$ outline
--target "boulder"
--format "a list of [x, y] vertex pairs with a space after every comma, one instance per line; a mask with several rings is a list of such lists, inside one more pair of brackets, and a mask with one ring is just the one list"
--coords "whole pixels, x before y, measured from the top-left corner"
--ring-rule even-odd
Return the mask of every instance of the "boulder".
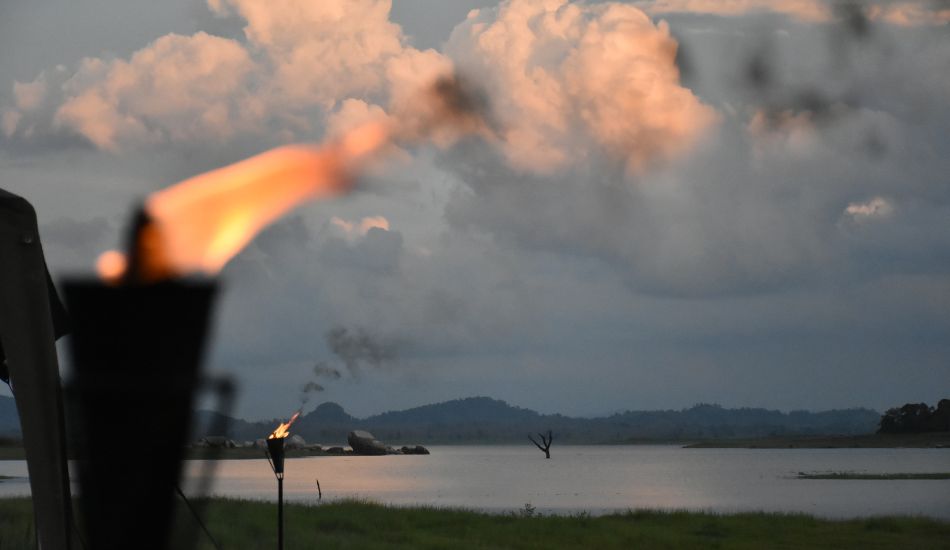
[[326, 452], [329, 454], [338, 454], [342, 455], [346, 451], [344, 451], [343, 447], [335, 446], [327, 449]]
[[400, 449], [402, 454], [409, 455], [429, 455], [430, 453], [426, 448], [420, 445], [414, 446], [404, 446]]
[[234, 441], [224, 436], [206, 436], [197, 442], [199, 446], [213, 448], [235, 448], [236, 446]]
[[347, 440], [356, 455], [383, 455], [387, 454], [387, 447], [376, 439], [371, 433], [361, 430], [349, 432]]

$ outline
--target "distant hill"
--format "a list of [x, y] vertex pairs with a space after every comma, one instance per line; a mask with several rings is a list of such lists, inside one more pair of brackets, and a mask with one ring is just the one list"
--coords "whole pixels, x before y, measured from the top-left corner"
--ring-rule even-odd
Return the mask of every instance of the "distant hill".
[[[865, 408], [817, 412], [799, 411], [785, 412], [756, 408], [727, 409], [717, 405], [702, 404], [680, 410], [648, 411], [629, 411], [599, 418], [573, 418], [557, 414], [545, 415], [529, 409], [512, 406], [503, 401], [486, 397], [471, 397], [360, 418], [352, 417], [338, 403], [326, 402], [297, 420], [292, 431], [310, 442], [343, 445], [349, 432], [356, 429], [368, 430], [387, 444], [430, 443], [495, 443], [524, 442], [527, 434], [551, 429], [558, 443], [619, 443], [647, 441], [748, 438], [772, 436], [802, 436], [857, 435], [875, 433], [881, 413]], [[282, 419], [251, 422], [229, 417], [226, 435], [237, 440], [252, 440], [267, 436]], [[18, 436], [20, 430], [13, 399], [0, 396], [0, 437]], [[212, 433], [212, 421], [221, 417], [207, 411], [198, 411], [194, 439]]]
[[[881, 414], [869, 409], [850, 409], [819, 412], [798, 411], [786, 412], [755, 408], [726, 409], [720, 406], [703, 404], [681, 410], [651, 411], [629, 411], [601, 418], [573, 418], [557, 414], [545, 415], [486, 397], [472, 397], [398, 411], [387, 412], [361, 419], [350, 415], [337, 403], [324, 403], [298, 420], [292, 430], [310, 442], [342, 445], [349, 430], [361, 429], [369, 431], [388, 444], [423, 443], [496, 443], [523, 442], [527, 434], [550, 429], [559, 443], [621, 443], [635, 441], [648, 441], [777, 436], [854, 435], [874, 433]], [[228, 431], [230, 437], [241, 440], [251, 440], [266, 436], [280, 421], [276, 420], [261, 422], [236, 420]]]

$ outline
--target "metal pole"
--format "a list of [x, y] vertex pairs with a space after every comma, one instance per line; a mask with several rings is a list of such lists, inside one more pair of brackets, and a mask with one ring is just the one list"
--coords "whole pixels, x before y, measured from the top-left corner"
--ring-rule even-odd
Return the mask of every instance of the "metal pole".
[[284, 547], [283, 540], [283, 476], [282, 475], [278, 477], [278, 546], [278, 550], [283, 550]]

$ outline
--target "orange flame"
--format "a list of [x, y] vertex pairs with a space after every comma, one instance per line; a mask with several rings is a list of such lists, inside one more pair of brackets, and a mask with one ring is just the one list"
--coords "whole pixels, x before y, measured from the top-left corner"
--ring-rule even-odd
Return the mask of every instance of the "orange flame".
[[319, 147], [287, 146], [272, 150], [229, 166], [196, 176], [153, 195], [147, 199], [146, 210], [160, 239], [162, 257], [153, 259], [157, 265], [146, 266], [156, 277], [197, 272], [215, 274], [263, 228], [306, 200], [339, 194], [348, 190], [355, 168], [370, 155], [387, 143], [389, 134], [387, 127], [380, 123], [372, 123], [353, 130], [339, 141]]
[[284, 438], [289, 437], [289, 429], [292, 424], [296, 421], [300, 414], [300, 411], [298, 411], [285, 423], [281, 423], [270, 435], [267, 439]]
[[[194, 273], [215, 274], [262, 229], [305, 201], [347, 192], [359, 167], [390, 142], [390, 128], [383, 122], [372, 122], [356, 128], [339, 139], [318, 146], [292, 145], [277, 148], [239, 162], [198, 175], [155, 193], [146, 199], [145, 210], [151, 222], [140, 235], [138, 245], [143, 253], [139, 276], [148, 282]], [[115, 252], [109, 252], [114, 261], [99, 263], [99, 273], [105, 279], [115, 279]]]
[[265, 227], [305, 201], [340, 194], [349, 190], [355, 177], [365, 163], [395, 140], [413, 142], [427, 139], [445, 141], [454, 136], [474, 132], [490, 135], [482, 118], [482, 100], [454, 74], [437, 80], [414, 102], [395, 116], [367, 123], [321, 145], [290, 145], [274, 149], [242, 161], [195, 176], [149, 196], [145, 204], [145, 224], [139, 228], [133, 248], [133, 258], [126, 259], [121, 253], [111, 251], [101, 256], [96, 269], [106, 282], [118, 283], [124, 278], [150, 282], [199, 273], [215, 275]]

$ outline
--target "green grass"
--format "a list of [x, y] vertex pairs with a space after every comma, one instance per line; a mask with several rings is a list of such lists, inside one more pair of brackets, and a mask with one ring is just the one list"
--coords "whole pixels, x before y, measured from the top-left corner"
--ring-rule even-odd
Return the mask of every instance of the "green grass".
[[[711, 548], [732, 549], [789, 548], [869, 549], [882, 548], [950, 548], [950, 523], [914, 517], [886, 517], [833, 522], [802, 515], [756, 513], [728, 515], [680, 512], [635, 511], [611, 516], [537, 516], [527, 507], [521, 514], [491, 515], [468, 511], [430, 508], [392, 508], [364, 502], [344, 502], [318, 506], [286, 505], [286, 549], [433, 549], [456, 548], [474, 549], [643, 548]], [[206, 518], [210, 530], [225, 549], [270, 549], [275, 547], [276, 506], [272, 503], [217, 499], [208, 502]], [[31, 513], [29, 499], [0, 499], [0, 549], [9, 550], [32, 548]], [[205, 550], [213, 547], [204, 541], [197, 548]]]
[[847, 472], [807, 473], [800, 472], [797, 476], [798, 479], [825, 480], [950, 480], [950, 473], [896, 473], [878, 474]]

